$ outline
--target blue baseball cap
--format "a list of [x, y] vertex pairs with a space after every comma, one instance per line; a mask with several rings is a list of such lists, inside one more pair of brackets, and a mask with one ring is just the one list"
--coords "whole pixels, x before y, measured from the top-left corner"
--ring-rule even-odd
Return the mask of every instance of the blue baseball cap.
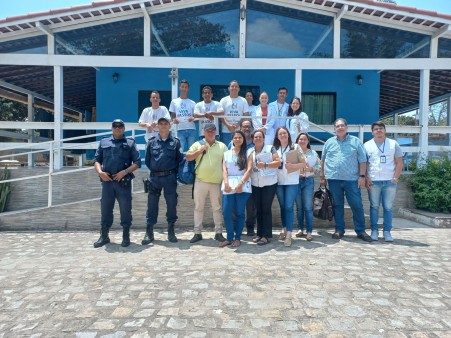
[[114, 124], [122, 124], [120, 125], [125, 126], [125, 124], [123, 120], [119, 119], [116, 119], [112, 121], [112, 126], [114, 126]]

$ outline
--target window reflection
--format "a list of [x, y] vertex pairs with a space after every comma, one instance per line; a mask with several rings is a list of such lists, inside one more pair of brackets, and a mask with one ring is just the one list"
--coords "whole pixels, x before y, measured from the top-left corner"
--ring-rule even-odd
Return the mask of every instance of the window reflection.
[[292, 9], [248, 0], [247, 21], [246, 50], [246, 57], [262, 58], [269, 57], [292, 58], [331, 58], [333, 55], [333, 21], [332, 17], [301, 11], [297, 11]]
[[350, 20], [342, 19], [341, 24], [341, 58], [425, 58], [429, 57], [429, 51], [430, 37], [421, 34], [390, 28]]
[[129, 56], [143, 56], [143, 18], [136, 19], [124, 20], [101, 25], [94, 26], [58, 33], [56, 35], [56, 46], [57, 54], [63, 54], [68, 55], [72, 54], [79, 55], [106, 55]]
[[4, 42], [0, 42], [0, 53], [10, 53], [33, 54], [47, 54], [47, 36], [38, 36], [34, 37], [27, 38], [14, 40]]
[[238, 57], [239, 51], [239, 2], [235, 1], [228, 1], [223, 3], [209, 5], [152, 15], [152, 21], [151, 54], [155, 56], [211, 57], [216, 57], [227, 58]]
[[441, 58], [451, 58], [451, 39], [441, 38], [439, 38], [438, 47], [438, 57]]

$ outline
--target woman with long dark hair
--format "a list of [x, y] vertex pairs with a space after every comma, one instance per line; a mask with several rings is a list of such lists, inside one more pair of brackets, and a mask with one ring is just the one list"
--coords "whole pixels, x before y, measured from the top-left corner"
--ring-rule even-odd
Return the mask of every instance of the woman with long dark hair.
[[[279, 236], [279, 240], [284, 240], [284, 245], [288, 247], [292, 245], [292, 235], [294, 220], [294, 202], [298, 192], [299, 176], [300, 170], [306, 166], [305, 161], [300, 153], [299, 145], [292, 142], [290, 134], [286, 127], [279, 127], [276, 131], [276, 136], [273, 145], [277, 152], [282, 162], [277, 171], [278, 184], [276, 192], [280, 207], [281, 217], [283, 230]], [[294, 150], [299, 163], [291, 163], [287, 158], [287, 154]]]
[[[241, 234], [243, 230], [245, 221], [245, 210], [247, 201], [251, 194], [251, 185], [250, 178], [252, 167], [252, 157], [248, 156], [244, 133], [238, 130], [232, 133], [233, 148], [224, 153], [223, 170], [223, 180], [222, 189], [223, 193], [222, 206], [223, 217], [227, 232], [227, 239], [218, 246], [223, 247], [229, 245], [236, 247], [241, 246]], [[233, 212], [236, 216], [235, 225], [232, 216]]]
[[315, 173], [319, 173], [321, 169], [321, 165], [317, 152], [311, 149], [310, 142], [310, 138], [307, 133], [302, 133], [297, 137], [296, 142], [300, 147], [301, 152], [304, 154], [306, 162], [305, 168], [301, 169], [299, 179], [298, 193], [296, 198], [297, 216], [299, 231], [296, 235], [296, 237], [303, 237], [304, 221], [304, 215], [305, 217], [306, 232], [307, 230], [306, 239], [309, 241], [313, 240], [312, 232], [313, 228], [313, 211], [312, 202], [314, 190], [314, 177]]
[[277, 188], [277, 177], [276, 173], [280, 163], [279, 156], [273, 146], [264, 144], [265, 135], [263, 131], [258, 130], [253, 133], [254, 150], [250, 153], [253, 161], [253, 167], [251, 175], [252, 191], [252, 196], [257, 213], [257, 235], [252, 240], [259, 245], [263, 245], [267, 244], [272, 236], [272, 204]]
[[286, 123], [286, 126], [289, 131], [292, 140], [296, 140], [300, 132], [307, 132], [310, 126], [308, 116], [305, 112], [302, 112], [302, 108], [301, 99], [295, 96], [291, 101], [289, 106]]

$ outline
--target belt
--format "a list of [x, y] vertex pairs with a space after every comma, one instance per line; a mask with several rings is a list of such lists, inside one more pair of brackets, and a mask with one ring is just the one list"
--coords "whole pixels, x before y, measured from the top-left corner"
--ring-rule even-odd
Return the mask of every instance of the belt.
[[150, 176], [153, 177], [157, 177], [166, 176], [177, 173], [177, 170], [175, 169], [167, 171], [150, 172]]

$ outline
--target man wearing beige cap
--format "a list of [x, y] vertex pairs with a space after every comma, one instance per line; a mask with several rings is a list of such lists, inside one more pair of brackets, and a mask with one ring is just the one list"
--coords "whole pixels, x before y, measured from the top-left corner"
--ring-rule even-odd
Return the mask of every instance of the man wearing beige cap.
[[223, 224], [221, 210], [221, 194], [220, 187], [222, 180], [222, 164], [224, 153], [228, 150], [225, 144], [215, 139], [216, 133], [216, 126], [212, 123], [206, 123], [204, 126], [204, 142], [198, 141], [193, 144], [189, 149], [186, 155], [188, 161], [196, 160], [196, 177], [194, 185], [194, 200], [195, 204], [194, 215], [194, 235], [189, 243], [194, 243], [203, 239], [201, 234], [203, 226], [204, 207], [207, 195], [209, 194], [215, 227], [215, 240], [222, 242], [226, 239], [222, 236]]

